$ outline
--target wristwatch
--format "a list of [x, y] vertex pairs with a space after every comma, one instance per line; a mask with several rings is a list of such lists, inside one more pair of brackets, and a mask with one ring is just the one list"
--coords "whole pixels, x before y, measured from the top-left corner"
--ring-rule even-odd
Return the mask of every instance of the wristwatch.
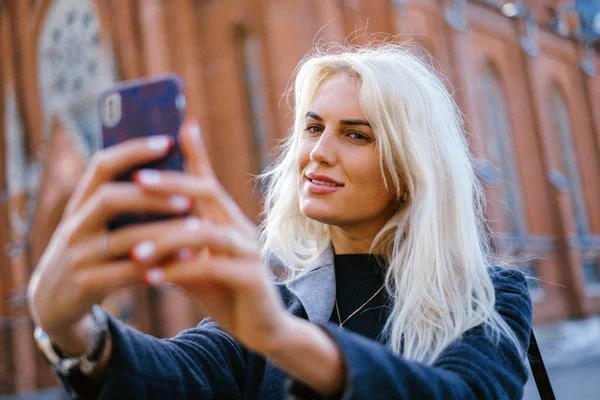
[[94, 325], [93, 339], [84, 355], [73, 357], [66, 357], [62, 351], [52, 342], [50, 337], [38, 326], [34, 331], [34, 337], [38, 347], [43, 354], [50, 365], [57, 373], [68, 376], [75, 368], [85, 375], [91, 375], [98, 363], [101, 356], [104, 351], [108, 335], [108, 320], [106, 314], [101, 307], [94, 305], [92, 308], [92, 316], [95, 322]]

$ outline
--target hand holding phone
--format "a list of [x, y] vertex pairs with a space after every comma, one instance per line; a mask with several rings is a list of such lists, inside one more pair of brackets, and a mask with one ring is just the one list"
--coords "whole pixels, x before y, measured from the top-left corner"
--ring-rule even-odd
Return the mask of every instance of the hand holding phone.
[[[183, 171], [183, 158], [178, 145], [178, 132], [184, 120], [185, 108], [185, 97], [181, 80], [175, 75], [164, 75], [158, 77], [143, 79], [121, 83], [103, 93], [99, 99], [102, 139], [102, 147], [106, 148], [132, 138], [165, 135], [171, 138], [175, 144], [166, 157], [155, 162], [145, 164], [133, 169], [118, 177], [116, 181], [131, 181], [133, 173], [138, 169], [147, 168], [162, 170], [172, 170]], [[164, 215], [137, 214], [121, 215], [110, 222], [107, 227], [112, 230], [134, 223], [145, 222], [168, 218]]]

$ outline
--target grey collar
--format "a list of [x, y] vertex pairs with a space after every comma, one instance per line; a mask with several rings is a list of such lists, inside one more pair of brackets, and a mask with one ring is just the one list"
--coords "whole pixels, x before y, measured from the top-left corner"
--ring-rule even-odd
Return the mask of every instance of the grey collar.
[[287, 284], [288, 289], [297, 297], [303, 306], [307, 314], [309, 321], [317, 323], [324, 323], [328, 322], [334, 307], [336, 292], [334, 261], [334, 255], [333, 248], [331, 247], [324, 251], [312, 265], [306, 268], [310, 270]]

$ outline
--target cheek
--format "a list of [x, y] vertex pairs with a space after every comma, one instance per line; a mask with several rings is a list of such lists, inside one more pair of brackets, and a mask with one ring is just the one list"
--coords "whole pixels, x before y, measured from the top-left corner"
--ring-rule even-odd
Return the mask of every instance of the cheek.
[[[353, 170], [352, 176], [354, 176], [353, 195], [365, 206], [371, 208], [385, 208], [395, 196], [388, 191], [384, 185], [384, 180], [381, 174], [378, 163], [373, 164], [372, 159], [368, 163], [366, 159], [364, 163], [357, 163]], [[392, 184], [388, 178], [388, 188]]]
[[311, 146], [305, 141], [300, 141], [298, 144], [298, 159], [300, 171], [302, 171], [307, 164], [310, 160], [310, 158]]
[[361, 202], [374, 205], [378, 205], [382, 202], [387, 202], [388, 194], [383, 185], [383, 181], [380, 179], [375, 179], [371, 176], [372, 177], [365, 177], [365, 179], [361, 180], [361, 184], [356, 186], [354, 189], [354, 193], [357, 198], [361, 198]]
[[378, 189], [383, 187], [383, 180], [380, 171], [378, 162], [372, 153], [356, 152], [356, 154], [350, 154], [346, 157], [347, 163], [347, 171], [351, 178], [356, 182], [358, 187], [370, 192], [378, 191]]

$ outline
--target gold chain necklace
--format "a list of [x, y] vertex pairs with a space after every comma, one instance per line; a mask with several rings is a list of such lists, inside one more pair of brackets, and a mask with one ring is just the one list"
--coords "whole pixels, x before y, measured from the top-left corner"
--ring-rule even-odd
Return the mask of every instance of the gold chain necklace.
[[342, 323], [341, 319], [339, 309], [337, 301], [337, 297], [336, 295], [335, 304], [336, 311], [338, 318], [338, 320], [340, 328], [343, 328], [343, 325], [352, 317], [357, 313], [363, 309], [367, 304], [377, 296], [385, 286], [385, 284], [384, 284], [364, 303], [347, 317]]

